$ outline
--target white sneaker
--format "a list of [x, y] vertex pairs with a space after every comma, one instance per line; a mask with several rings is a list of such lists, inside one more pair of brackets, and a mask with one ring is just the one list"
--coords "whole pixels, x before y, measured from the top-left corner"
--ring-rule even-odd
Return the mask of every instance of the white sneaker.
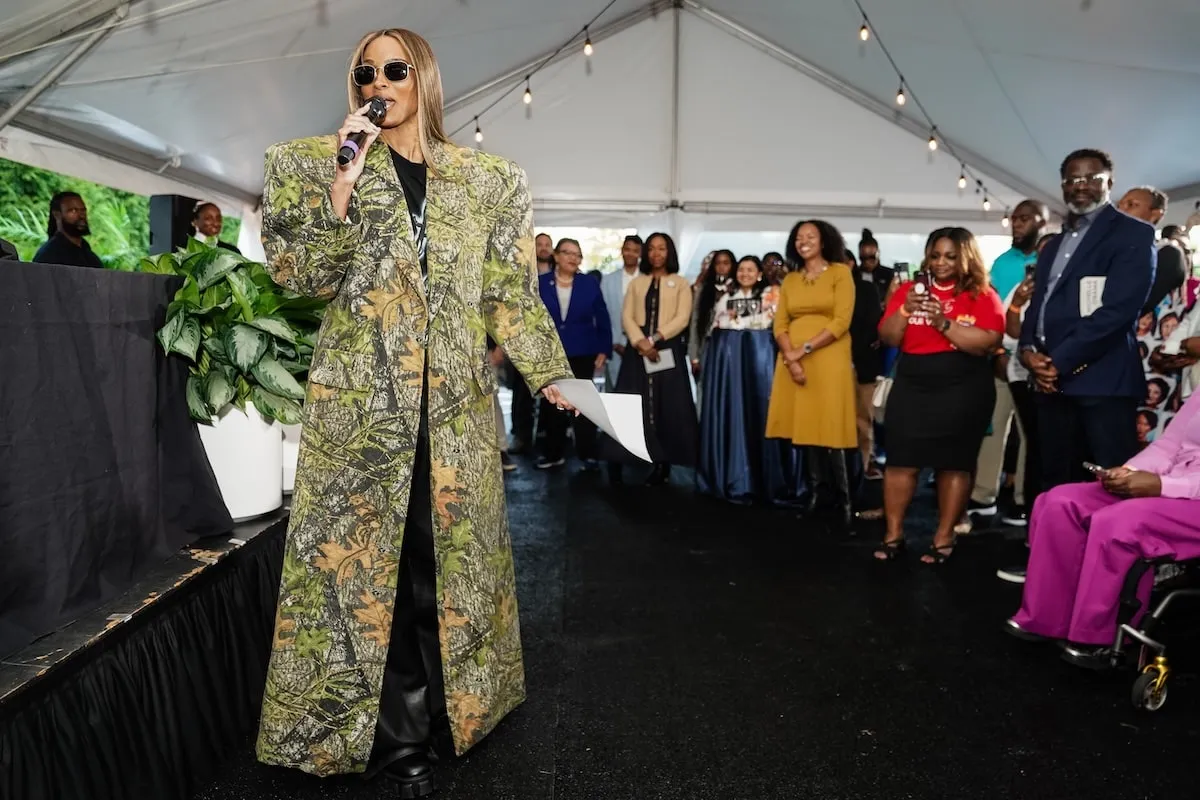
[[1026, 568], [1010, 568], [997, 570], [997, 577], [1004, 581], [1016, 584], [1024, 584], [1026, 581]]

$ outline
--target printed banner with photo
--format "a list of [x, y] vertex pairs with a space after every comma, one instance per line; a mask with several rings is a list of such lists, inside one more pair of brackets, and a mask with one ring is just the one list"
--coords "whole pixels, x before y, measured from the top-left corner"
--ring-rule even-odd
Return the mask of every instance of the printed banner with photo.
[[1182, 404], [1180, 371], [1160, 372], [1150, 367], [1149, 356], [1162, 345], [1179, 324], [1185, 313], [1200, 313], [1189, 311], [1185, 291], [1179, 290], [1170, 294], [1153, 311], [1139, 318], [1137, 333], [1146, 382], [1146, 395], [1139, 407], [1137, 419], [1138, 442], [1144, 447], [1161, 435]]

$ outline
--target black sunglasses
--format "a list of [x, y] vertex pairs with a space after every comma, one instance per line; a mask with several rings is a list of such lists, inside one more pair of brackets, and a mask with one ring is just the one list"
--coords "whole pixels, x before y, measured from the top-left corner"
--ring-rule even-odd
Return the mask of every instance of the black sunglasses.
[[[408, 79], [410, 70], [415, 70], [414, 66], [402, 60], [388, 61], [382, 67], [383, 74], [388, 81], [394, 83], [399, 83]], [[355, 84], [360, 87], [366, 86], [375, 82], [377, 77], [377, 67], [363, 64], [356, 67], [352, 70], [351, 75]]]

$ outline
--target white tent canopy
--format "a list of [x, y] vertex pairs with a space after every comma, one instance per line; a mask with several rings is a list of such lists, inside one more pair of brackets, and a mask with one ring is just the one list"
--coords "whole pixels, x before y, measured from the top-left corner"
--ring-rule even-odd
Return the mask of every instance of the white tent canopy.
[[[980, 194], [957, 189], [960, 163], [943, 147], [933, 154], [925, 146], [929, 128], [911, 101], [901, 110], [893, 103], [898, 81], [875, 40], [857, 41], [861, 18], [852, 0], [615, 0], [589, 31], [597, 52], [587, 60], [580, 37], [532, 77], [533, 105], [521, 103], [521, 80], [605, 7], [600, 0], [414, 0], [386, 3], [350, 0], [7, 0], [0, 12], [0, 107], [18, 105], [3, 155], [141, 191], [183, 191], [217, 199], [229, 210], [253, 205], [261, 189], [262, 153], [271, 142], [334, 130], [344, 113], [346, 57], [364, 30], [403, 24], [429, 37], [441, 61], [450, 127], [459, 142], [474, 145], [474, 117], [503, 93], [507, 97], [481, 118], [484, 148], [518, 160], [530, 173], [540, 225], [663, 226], [685, 238], [706, 230], [777, 231], [803, 215], [821, 215], [850, 230], [866, 223], [879, 232], [912, 233], [954, 220], [984, 233], [1000, 233], [1002, 211], [1027, 195], [1057, 203], [1057, 163], [1079, 145], [1108, 149], [1116, 159], [1118, 188], [1149, 182], [1172, 192], [1171, 219], [1184, 219], [1200, 191], [1200, 161], [1197, 155], [1200, 7], [1191, 0], [1073, 2], [958, 0], [863, 1], [872, 23], [947, 142], [994, 195], [991, 214], [983, 213]], [[53, 149], [50, 142], [105, 159], [105, 166]], [[110, 176], [114, 167], [131, 171], [125, 180]]]

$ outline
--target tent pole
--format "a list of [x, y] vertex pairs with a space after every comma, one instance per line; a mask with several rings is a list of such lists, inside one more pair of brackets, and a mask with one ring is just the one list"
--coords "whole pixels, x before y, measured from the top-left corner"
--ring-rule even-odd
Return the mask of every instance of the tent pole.
[[673, 9], [673, 44], [672, 123], [669, 192], [669, 200], [674, 204], [680, 190], [679, 161], [679, 140], [680, 90], [681, 78], [680, 74], [681, 56], [681, 22], [682, 6], [681, 2], [676, 2]]
[[94, 31], [82, 41], [37, 82], [0, 114], [0, 131], [11, 122], [41, 95], [55, 84], [64, 74], [114, 30], [128, 15], [129, 4], [125, 3], [119, 7]]

